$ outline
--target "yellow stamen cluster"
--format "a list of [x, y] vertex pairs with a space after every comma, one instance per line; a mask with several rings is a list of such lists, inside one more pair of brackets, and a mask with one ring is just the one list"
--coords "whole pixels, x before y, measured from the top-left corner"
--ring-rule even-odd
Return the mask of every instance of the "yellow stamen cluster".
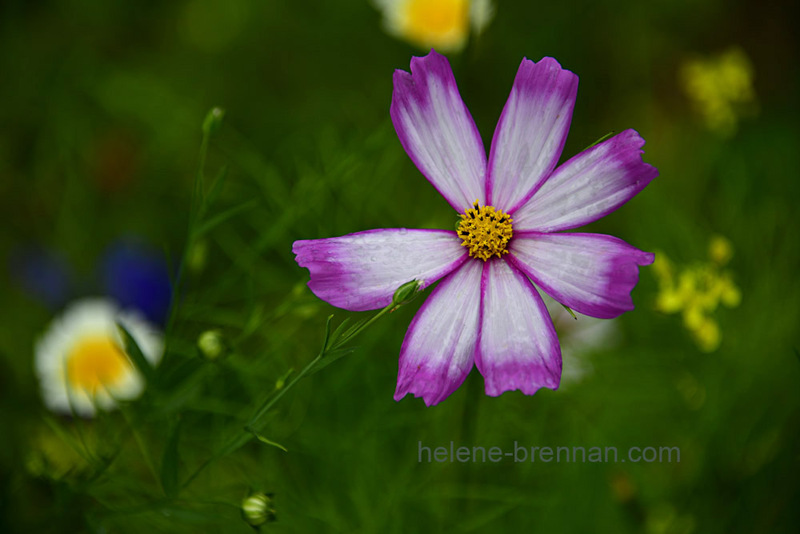
[[682, 312], [684, 325], [691, 333], [699, 347], [704, 351], [711, 352], [717, 349], [721, 341], [721, 333], [717, 321], [711, 316], [721, 303], [728, 307], [737, 307], [741, 299], [740, 291], [733, 281], [731, 273], [721, 269], [733, 256], [733, 250], [730, 244], [724, 237], [714, 237], [709, 246], [709, 262], [686, 267], [678, 273], [668, 258], [662, 253], [657, 253], [653, 269], [659, 284], [659, 291], [656, 302], [656, 308], [665, 313]]
[[470, 256], [485, 261], [495, 254], [498, 258], [508, 253], [507, 246], [513, 234], [512, 225], [513, 219], [501, 210], [496, 210], [491, 206], [480, 206], [477, 199], [473, 204], [473, 208], [467, 209], [461, 217], [457, 232], [462, 241], [462, 246], [468, 247]]

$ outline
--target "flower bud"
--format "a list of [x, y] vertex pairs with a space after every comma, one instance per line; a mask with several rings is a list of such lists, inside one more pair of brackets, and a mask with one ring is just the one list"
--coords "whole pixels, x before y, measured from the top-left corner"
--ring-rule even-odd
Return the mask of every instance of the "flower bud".
[[214, 107], [207, 114], [203, 122], [202, 130], [205, 135], [212, 135], [218, 131], [222, 124], [224, 118], [225, 112], [222, 108]]
[[204, 331], [198, 338], [197, 345], [204, 357], [210, 360], [214, 360], [224, 353], [226, 349], [221, 331], [217, 329]]
[[200, 273], [204, 268], [207, 262], [208, 254], [208, 242], [201, 239], [193, 244], [187, 256], [187, 266], [189, 270], [195, 273]]
[[393, 296], [392, 303], [395, 309], [398, 307], [411, 302], [419, 293], [424, 283], [422, 280], [413, 280], [400, 286], [395, 292]]
[[268, 494], [257, 492], [245, 498], [242, 503], [242, 515], [244, 520], [250, 525], [254, 527], [258, 527], [269, 521], [274, 521], [276, 517], [276, 512], [273, 506], [272, 498], [273, 494]]

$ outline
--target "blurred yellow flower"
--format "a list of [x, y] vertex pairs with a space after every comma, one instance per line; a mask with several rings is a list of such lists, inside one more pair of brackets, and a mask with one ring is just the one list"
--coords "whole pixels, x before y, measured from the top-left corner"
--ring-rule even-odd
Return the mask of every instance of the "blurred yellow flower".
[[732, 258], [733, 254], [732, 246], [729, 240], [721, 236], [713, 236], [709, 246], [709, 255], [712, 261], [719, 265], [724, 265]]
[[681, 312], [684, 325], [690, 332], [699, 348], [705, 352], [712, 352], [718, 348], [722, 338], [719, 325], [710, 315], [722, 304], [728, 307], [737, 307], [741, 300], [741, 292], [733, 281], [731, 272], [721, 270], [733, 256], [733, 247], [728, 240], [720, 236], [713, 236], [709, 246], [709, 261], [684, 268], [678, 273], [668, 257], [662, 252], [658, 252], [652, 270], [659, 284], [659, 289], [655, 303], [656, 309], [665, 313], [676, 313]]
[[470, 31], [480, 34], [494, 15], [494, 7], [491, 0], [375, 0], [375, 4], [383, 15], [384, 27], [388, 33], [426, 50], [432, 48], [445, 52], [457, 52], [465, 47]]
[[724, 135], [732, 134], [736, 129], [739, 117], [754, 108], [756, 100], [753, 84], [754, 73], [752, 64], [747, 56], [740, 48], [734, 47], [712, 59], [690, 59], [682, 65], [680, 72], [681, 81], [685, 92], [692, 101], [693, 105], [709, 129]]

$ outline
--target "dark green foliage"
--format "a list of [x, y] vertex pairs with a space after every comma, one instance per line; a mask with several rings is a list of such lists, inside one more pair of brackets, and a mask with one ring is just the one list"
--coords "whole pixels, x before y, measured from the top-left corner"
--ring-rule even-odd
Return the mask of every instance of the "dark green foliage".
[[[0, 260], [0, 476], [0, 532], [253, 532], [240, 513], [243, 499], [253, 492], [271, 493], [278, 520], [264, 525], [262, 532], [604, 532], [666, 534], [753, 532], [792, 533], [800, 526], [800, 365], [797, 201], [800, 197], [797, 44], [790, 2], [502, 2], [486, 32], [451, 60], [460, 90], [488, 147], [520, 59], [553, 56], [581, 77], [578, 99], [563, 161], [607, 132], [635, 128], [647, 141], [644, 158], [661, 173], [633, 202], [583, 230], [615, 235], [642, 249], [662, 251], [679, 264], [703, 260], [712, 233], [730, 238], [736, 253], [729, 266], [742, 293], [742, 305], [715, 313], [724, 339], [718, 352], [699, 352], [678, 317], [654, 311], [657, 284], [648, 268], [641, 268], [634, 309], [615, 322], [621, 341], [583, 355], [593, 370], [560, 390], [486, 397], [477, 370], [447, 401], [429, 409], [418, 399], [392, 400], [404, 331], [429, 292], [378, 321], [355, 340], [342, 344], [363, 319], [320, 302], [305, 286], [309, 274], [293, 261], [292, 242], [385, 227], [452, 228], [454, 213], [405, 156], [388, 117], [394, 69], [408, 69], [410, 56], [425, 54], [382, 33], [379, 14], [366, 1], [313, 3], [204, 0], [125, 2], [5, 1], [0, 8]], [[23, 288], [6, 259], [30, 244], [58, 252], [72, 269], [70, 298], [97, 294], [96, 263], [110, 243], [131, 233], [166, 254], [176, 296], [166, 331], [166, 355], [154, 369], [131, 342], [129, 354], [149, 384], [142, 397], [89, 421], [52, 415], [44, 408], [33, 366], [33, 344], [58, 311]], [[688, 56], [715, 54], [732, 45], [742, 46], [754, 64], [758, 115], [741, 119], [737, 133], [725, 138], [705, 129], [681, 90], [678, 67]], [[451, 447], [528, 447], [680, 447], [681, 462], [419, 462], [420, 447]], [[225, 355], [212, 361], [201, 356], [196, 339], [208, 329], [218, 329], [225, 340]], [[322, 348], [327, 353], [294, 385]], [[225, 115], [206, 115], [217, 105]]]

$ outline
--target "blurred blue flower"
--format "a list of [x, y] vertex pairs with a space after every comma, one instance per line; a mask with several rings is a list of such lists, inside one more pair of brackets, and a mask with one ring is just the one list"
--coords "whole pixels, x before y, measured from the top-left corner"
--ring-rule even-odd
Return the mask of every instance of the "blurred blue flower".
[[12, 280], [17, 282], [22, 290], [52, 310], [56, 310], [62, 307], [71, 297], [71, 288], [73, 284], [73, 278], [70, 266], [64, 257], [51, 249], [35, 245], [25, 245], [17, 248], [10, 253], [8, 267]]
[[169, 272], [164, 255], [133, 238], [127, 238], [116, 241], [108, 248], [98, 264], [99, 274], [104, 294], [116, 300], [123, 309], [134, 308], [140, 311], [152, 322], [163, 325], [166, 321], [171, 298], [171, 286]]
[[136, 237], [126, 237], [117, 240], [107, 247], [97, 262], [93, 279], [89, 281], [77, 276], [69, 261], [55, 250], [34, 244], [20, 245], [9, 254], [8, 267], [10, 276], [26, 294], [54, 311], [59, 310], [78, 294], [101, 294], [113, 300], [123, 309], [135, 309], [156, 325], [165, 325], [172, 294], [170, 274], [165, 257], [160, 251], [149, 246]]

